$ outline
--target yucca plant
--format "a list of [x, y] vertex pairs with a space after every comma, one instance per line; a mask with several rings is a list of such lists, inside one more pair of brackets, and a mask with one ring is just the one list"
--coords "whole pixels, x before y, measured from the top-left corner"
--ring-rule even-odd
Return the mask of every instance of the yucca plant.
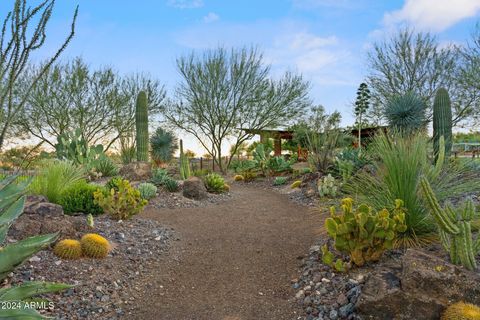
[[[9, 228], [12, 224], [21, 214], [24, 206], [26, 188], [30, 182], [29, 180], [18, 184], [15, 183], [16, 176], [12, 176], [0, 182], [0, 243], [5, 243], [5, 239]], [[0, 280], [5, 279], [14, 269], [31, 256], [51, 244], [58, 238], [58, 234], [49, 234], [31, 237], [5, 246], [0, 250]], [[46, 293], [56, 292], [72, 287], [65, 284], [58, 284], [46, 282], [26, 282], [18, 286], [0, 288], [0, 302], [5, 301], [14, 301], [19, 302], [30, 299], [35, 296]], [[0, 319], [46, 319], [35, 310], [26, 305], [18, 304], [23, 307], [9, 310], [0, 308]]]
[[153, 160], [159, 165], [163, 163], [166, 163], [172, 160], [174, 153], [179, 149], [178, 140], [172, 132], [163, 129], [159, 127], [155, 132], [150, 139], [151, 151], [151, 155]]
[[425, 102], [413, 92], [407, 92], [406, 94], [393, 97], [387, 104], [384, 112], [390, 127], [400, 132], [409, 134], [424, 128], [427, 122], [426, 121], [425, 111], [426, 107]]
[[443, 162], [443, 154], [435, 165], [431, 165], [431, 159], [428, 155], [429, 143], [428, 137], [421, 133], [406, 136], [399, 132], [388, 134], [377, 135], [371, 145], [371, 150], [377, 159], [373, 164], [375, 175], [365, 171], [360, 171], [345, 184], [343, 190], [360, 202], [369, 202], [375, 209], [380, 210], [384, 208], [391, 209], [391, 204], [397, 199], [403, 200], [406, 211], [407, 232], [403, 233], [397, 242], [397, 246], [416, 246], [436, 240], [435, 226], [428, 213], [428, 207], [420, 195], [419, 182], [422, 175], [427, 176], [438, 199], [442, 202], [448, 198], [460, 196], [466, 192], [473, 192], [480, 189], [480, 184], [474, 179], [469, 178], [472, 173], [464, 166], [455, 163]]

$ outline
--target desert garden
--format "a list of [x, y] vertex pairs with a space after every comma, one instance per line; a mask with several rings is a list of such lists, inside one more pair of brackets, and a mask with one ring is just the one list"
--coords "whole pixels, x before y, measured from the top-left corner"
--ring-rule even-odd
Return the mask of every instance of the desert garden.
[[[36, 64], [30, 57], [44, 45], [49, 20], [56, 4], [48, 0], [32, 6], [24, 0], [15, 0], [5, 16], [0, 41], [0, 229], [1, 319], [296, 319], [409, 319], [480, 320], [480, 122], [480, 26], [476, 26], [467, 46], [441, 46], [432, 35], [405, 28], [373, 46], [368, 58], [369, 72], [361, 83], [350, 108], [356, 119], [350, 126], [341, 125], [342, 114], [312, 103], [310, 83], [300, 73], [275, 73], [257, 47], [223, 48], [197, 51], [175, 58], [180, 79], [172, 93], [148, 73], [122, 74], [112, 66], [93, 68], [82, 58], [60, 59], [75, 35], [79, 7], [75, 11], [64, 42], [44, 61]], [[198, 154], [184, 146], [193, 140], [206, 153]]]

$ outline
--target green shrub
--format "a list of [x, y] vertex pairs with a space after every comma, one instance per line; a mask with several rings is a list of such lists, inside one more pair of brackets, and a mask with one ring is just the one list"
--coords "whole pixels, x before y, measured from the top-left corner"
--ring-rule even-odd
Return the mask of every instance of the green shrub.
[[197, 169], [193, 171], [193, 176], [197, 177], [202, 178], [208, 174], [212, 172], [211, 171], [207, 169]]
[[[367, 262], [374, 261], [378, 261], [387, 249], [392, 249], [398, 233], [406, 231], [407, 227], [405, 223], [405, 211], [402, 200], [396, 200], [394, 208], [390, 213], [386, 208], [377, 212], [367, 205], [363, 204], [354, 210], [353, 207], [353, 200], [349, 198], [342, 199], [342, 212], [337, 214], [334, 206], [330, 210], [331, 216], [325, 220], [325, 227], [328, 234], [334, 241], [335, 248], [339, 251], [348, 254], [352, 262], [358, 266], [362, 266]], [[333, 266], [333, 257], [325, 246], [322, 250], [323, 252], [323, 262], [328, 265]], [[339, 262], [340, 270], [345, 265]]]
[[63, 192], [60, 197], [58, 204], [62, 206], [66, 214], [79, 213], [89, 214], [96, 215], [103, 213], [103, 209], [94, 202], [94, 191], [104, 189], [96, 185], [88, 184], [85, 180], [81, 180], [70, 187]]
[[179, 190], [179, 186], [178, 182], [175, 179], [168, 177], [164, 180], [163, 185], [163, 187], [169, 192], [176, 192]]
[[158, 187], [165, 185], [164, 184], [164, 182], [168, 177], [169, 179], [167, 171], [164, 169], [157, 168], [152, 171], [152, 177], [149, 181]]
[[362, 202], [371, 204], [375, 210], [390, 208], [395, 199], [403, 199], [406, 210], [406, 217], [407, 231], [400, 236], [398, 246], [416, 246], [436, 240], [435, 226], [428, 212], [428, 208], [420, 195], [419, 184], [420, 178], [423, 174], [428, 177], [441, 204], [450, 197], [462, 196], [466, 192], [479, 192], [480, 186], [468, 168], [457, 163], [439, 161], [433, 166], [427, 152], [429, 148], [429, 138], [421, 133], [406, 136], [394, 133], [390, 135], [382, 134], [376, 136], [371, 146], [371, 151], [377, 159], [373, 164], [373, 173], [361, 170], [344, 185], [343, 191]]
[[79, 167], [75, 166], [71, 161], [50, 160], [44, 163], [44, 167], [39, 171], [38, 175], [34, 178], [30, 187], [30, 192], [35, 194], [44, 195], [51, 203], [58, 203], [63, 192], [84, 178], [85, 175], [83, 170]]
[[215, 173], [211, 173], [211, 174], [206, 175], [204, 179], [205, 185], [208, 191], [211, 192], [216, 193], [220, 193], [224, 191], [224, 187], [225, 183], [224, 178], [220, 175]]
[[137, 188], [139, 191], [142, 198], [142, 199], [149, 200], [155, 197], [157, 192], [157, 188], [154, 184], [146, 182], [147, 183], [142, 183], [137, 186]]
[[119, 187], [117, 186], [122, 183], [123, 179], [123, 178], [119, 176], [114, 176], [116, 177], [112, 177], [105, 185], [105, 189], [109, 192], [112, 188], [113, 189], [116, 191], [118, 191]]
[[114, 219], [123, 220], [130, 218], [141, 211], [148, 201], [144, 199], [142, 199], [139, 191], [131, 186], [128, 180], [122, 180], [117, 184], [118, 190], [112, 188], [108, 194], [98, 189], [94, 194], [95, 203], [99, 205], [102, 209]]
[[105, 155], [98, 157], [100, 158], [95, 161], [93, 161], [91, 167], [96, 171], [94, 172], [100, 173], [102, 177], [112, 177], [118, 175], [119, 171], [119, 170], [117, 166], [112, 159]]
[[274, 180], [273, 185], [277, 186], [281, 185], [285, 185], [287, 181], [287, 177], [279, 176], [281, 177], [276, 177]]

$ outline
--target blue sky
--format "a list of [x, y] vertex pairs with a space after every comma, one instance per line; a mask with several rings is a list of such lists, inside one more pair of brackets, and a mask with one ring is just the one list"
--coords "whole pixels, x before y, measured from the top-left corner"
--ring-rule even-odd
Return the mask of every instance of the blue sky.
[[[170, 93], [179, 79], [175, 67], [175, 58], [188, 52], [219, 46], [233, 46], [256, 45], [264, 51], [266, 61], [272, 64], [273, 75], [280, 74], [287, 70], [301, 72], [312, 84], [311, 96], [315, 102], [323, 105], [330, 111], [341, 110], [345, 125], [353, 123], [351, 103], [355, 98], [356, 89], [367, 73], [364, 67], [368, 50], [372, 42], [382, 39], [391, 32], [405, 25], [436, 34], [441, 42], [463, 43], [469, 36], [475, 24], [480, 18], [480, 0], [273, 0], [138, 0], [134, 1], [88, 0], [75, 1], [67, 0], [57, 0], [56, 8], [50, 27], [47, 44], [37, 59], [52, 52], [66, 34], [75, 5], [80, 4], [76, 36], [63, 56], [64, 59], [80, 56], [93, 66], [110, 65], [123, 73], [136, 71], [147, 72], [165, 84]], [[11, 1], [2, 1], [0, 8], [2, 16]]]

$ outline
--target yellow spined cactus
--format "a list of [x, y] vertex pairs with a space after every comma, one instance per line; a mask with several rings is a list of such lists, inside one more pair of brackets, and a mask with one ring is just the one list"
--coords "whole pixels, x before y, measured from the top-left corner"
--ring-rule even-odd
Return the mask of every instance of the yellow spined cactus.
[[63, 259], [77, 259], [81, 257], [82, 255], [82, 248], [81, 243], [77, 240], [69, 239], [66, 239], [59, 241], [55, 246], [53, 250], [54, 254]]
[[449, 306], [442, 315], [441, 320], [480, 320], [480, 307], [472, 304], [462, 302], [458, 302]]
[[243, 181], [245, 180], [244, 176], [240, 175], [235, 175], [234, 177], [234, 181]]
[[81, 239], [81, 247], [84, 255], [93, 258], [105, 258], [108, 254], [111, 248], [109, 241], [100, 235], [91, 233], [92, 234], [85, 234]]
[[298, 181], [294, 181], [291, 185], [291, 189], [294, 189], [300, 187], [300, 186], [302, 182], [301, 180], [296, 180]]
[[230, 190], [230, 185], [226, 184], [224, 184], [223, 188], [225, 192], [229, 192]]

